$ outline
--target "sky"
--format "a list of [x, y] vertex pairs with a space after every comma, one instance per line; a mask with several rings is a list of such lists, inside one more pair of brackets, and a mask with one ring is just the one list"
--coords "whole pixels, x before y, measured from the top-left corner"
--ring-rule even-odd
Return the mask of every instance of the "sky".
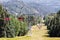
[[[23, 0], [24, 2], [28, 2], [28, 3], [32, 2], [37, 3], [44, 5], [56, 5], [60, 6], [60, 0], [30, 0], [26, 1], [28, 0]], [[7, 2], [12, 0], [0, 0], [0, 2]]]
[[24, 0], [22, 1], [28, 2], [32, 2], [39, 3], [43, 5], [60, 5], [60, 0], [30, 0], [26, 1], [28, 0]]
[[[24, 2], [31, 3], [32, 2], [37, 3], [42, 5], [51, 6], [55, 6], [56, 8], [60, 7], [60, 0], [27, 0], [29, 1], [25, 0], [21, 0]], [[0, 2], [6, 2], [11, 1], [13, 0], [0, 0]]]
[[11, 0], [9, 0], [0, 0], [0, 2], [7, 2]]
[[[27, 3], [32, 2], [39, 3], [43, 5], [56, 5], [60, 6], [60, 0], [30, 0], [26, 1], [28, 0], [22, 0], [25, 2], [29, 2]], [[0, 2], [7, 2], [11, 0], [9, 0], [0, 0]]]

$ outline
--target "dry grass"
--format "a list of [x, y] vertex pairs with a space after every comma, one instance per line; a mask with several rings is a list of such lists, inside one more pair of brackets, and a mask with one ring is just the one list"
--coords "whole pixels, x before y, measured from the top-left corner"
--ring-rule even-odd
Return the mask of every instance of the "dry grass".
[[22, 37], [10, 38], [0, 38], [0, 40], [30, 40], [32, 38], [28, 36], [22, 36]]

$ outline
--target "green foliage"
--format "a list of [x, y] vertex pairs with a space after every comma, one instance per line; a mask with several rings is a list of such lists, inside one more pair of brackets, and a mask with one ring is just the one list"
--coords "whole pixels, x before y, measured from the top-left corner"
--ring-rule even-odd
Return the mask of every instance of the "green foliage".
[[45, 17], [45, 25], [47, 25], [47, 29], [50, 30], [51, 29], [52, 21], [54, 18], [55, 14], [53, 15], [49, 15]]
[[54, 15], [53, 14], [53, 19], [51, 15], [51, 19], [50, 17], [46, 19], [48, 20], [44, 23], [47, 23], [47, 29], [49, 29], [49, 33], [48, 31], [50, 37], [60, 37], [60, 11], [56, 13], [58, 14]]
[[8, 15], [7, 10], [2, 7], [2, 5], [0, 5], [0, 37], [6, 37], [6, 24], [10, 21], [5, 21], [4, 18], [8, 17], [9, 19], [9, 13]]
[[18, 19], [12, 16], [10, 16], [11, 20], [10, 21], [11, 26], [14, 27], [15, 35], [16, 36], [24, 36], [28, 31], [28, 27], [26, 22], [20, 21], [22, 22], [18, 21]]
[[37, 18], [37, 23], [41, 23], [42, 22], [42, 18], [40, 17]]
[[[18, 18], [14, 16], [9, 14], [7, 11], [8, 10], [5, 10], [0, 4], [0, 37], [9, 37], [9, 38], [17, 36], [21, 36], [25, 35], [28, 31], [28, 27], [26, 22], [24, 21], [25, 22], [21, 21], [21, 22], [17, 19]], [[5, 20], [5, 18], [9, 18], [9, 20]]]
[[10, 37], [15, 37], [15, 27], [13, 26], [14, 25], [9, 22], [8, 25], [7, 23], [5, 28], [6, 30], [5, 29], [6, 33], [5, 37], [12, 38]]
[[28, 27], [26, 23], [27, 22], [19, 22], [21, 23], [20, 26], [21, 26], [20, 29], [18, 36], [24, 36], [28, 31]]
[[13, 17], [15, 16], [10, 16], [11, 20], [10, 21], [11, 26], [15, 28], [14, 31], [15, 29], [15, 35], [19, 35], [18, 34], [20, 30], [20, 26], [21, 28], [20, 23], [17, 18]]

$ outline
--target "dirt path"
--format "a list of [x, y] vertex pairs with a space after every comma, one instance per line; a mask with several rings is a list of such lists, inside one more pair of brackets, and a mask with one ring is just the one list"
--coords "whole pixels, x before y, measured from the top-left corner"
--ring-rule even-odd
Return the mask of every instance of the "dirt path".
[[46, 26], [45, 27], [43, 23], [41, 27], [40, 25], [41, 28], [37, 27], [37, 25], [36, 25], [31, 28], [31, 32], [32, 36], [31, 34], [31, 40], [44, 40], [44, 36], [48, 34], [45, 33], [47, 33]]
[[48, 36], [47, 31], [48, 33], [47, 27], [47, 25], [46, 27], [43, 23], [40, 29], [36, 26], [38, 25], [32, 26], [32, 27], [29, 33], [31, 36], [31, 40], [60, 40], [60, 38], [56, 38], [46, 37]]

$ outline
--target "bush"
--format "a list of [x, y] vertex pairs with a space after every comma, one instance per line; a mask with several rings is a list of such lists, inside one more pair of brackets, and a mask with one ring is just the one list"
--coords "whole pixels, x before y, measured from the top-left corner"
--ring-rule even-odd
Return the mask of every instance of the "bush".
[[53, 16], [55, 17], [51, 19], [49, 18], [51, 20], [47, 20], [49, 21], [47, 25], [48, 28], [47, 29], [49, 28], [49, 32], [48, 32], [50, 37], [60, 37], [60, 10], [59, 13], [58, 11], [56, 15]]
[[4, 19], [9, 18], [9, 13], [8, 15], [7, 10], [5, 10], [2, 6], [1, 4], [0, 6], [0, 37], [6, 37], [6, 31], [7, 27], [6, 29], [6, 23], [7, 25], [9, 21]]
[[19, 22], [21, 23], [20, 26], [21, 26], [18, 36], [24, 36], [28, 31], [28, 27], [26, 23], [27, 22]]
[[28, 27], [26, 22], [20, 21], [16, 18], [12, 16], [10, 16], [11, 20], [10, 21], [10, 25], [11, 23], [12, 27], [14, 27], [15, 32], [15, 36], [24, 36], [28, 31]]
[[9, 14], [7, 11], [8, 10], [5, 10], [0, 4], [0, 37], [8, 37], [9, 38], [17, 36], [21, 36], [25, 35], [28, 31], [28, 27], [26, 22], [20, 21], [17, 19], [18, 18], [14, 16]]

